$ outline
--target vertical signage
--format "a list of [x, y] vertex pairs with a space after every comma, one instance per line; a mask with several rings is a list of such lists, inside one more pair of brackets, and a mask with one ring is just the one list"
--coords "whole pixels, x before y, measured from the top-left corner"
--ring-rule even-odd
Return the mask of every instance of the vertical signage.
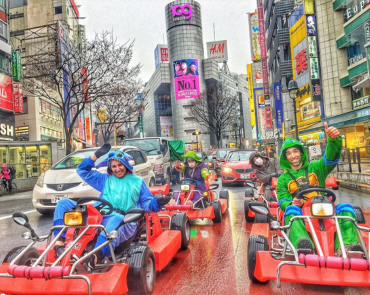
[[14, 111], [15, 113], [19, 113], [19, 84], [15, 83], [13, 85], [13, 89], [14, 105]]
[[250, 109], [251, 119], [251, 126], [256, 126], [255, 109], [254, 104], [253, 85], [253, 77], [252, 68], [252, 64], [248, 64], [247, 66], [248, 84]]
[[313, 79], [312, 82], [312, 100], [315, 101], [321, 101], [321, 86], [320, 79]]
[[282, 125], [284, 120], [283, 115], [282, 92], [281, 94], [281, 85], [278, 81], [278, 83], [274, 83], [274, 88], [275, 104], [276, 120], [276, 124], [277, 122], [276, 128], [281, 130], [282, 129]]
[[174, 61], [173, 65], [174, 73], [174, 85], [176, 101], [177, 100], [192, 98], [199, 98], [200, 94], [199, 78], [198, 65], [198, 59], [186, 59]]
[[307, 33], [308, 36], [316, 36], [316, 23], [315, 16], [313, 15], [306, 15], [306, 19]]
[[22, 73], [21, 74], [22, 69], [21, 64], [21, 55], [19, 51], [13, 51], [12, 54], [12, 70], [13, 80], [17, 81], [21, 81]]
[[310, 59], [312, 57], [318, 57], [317, 54], [317, 45], [316, 36], [309, 36], [307, 37], [308, 43], [308, 47], [309, 55]]
[[0, 109], [8, 110], [9, 111], [13, 111], [13, 104], [12, 85], [12, 78], [3, 74], [0, 74]]
[[310, 71], [311, 79], [318, 79], [320, 78], [319, 73], [319, 63], [318, 58], [310, 58]]
[[23, 92], [22, 85], [20, 82], [19, 87], [19, 112], [22, 113], [24, 112], [23, 101]]
[[305, 9], [305, 14], [307, 15], [314, 14], [314, 1], [312, 0], [306, 0], [304, 1]]
[[261, 59], [261, 50], [259, 38], [259, 32], [258, 17], [258, 13], [251, 13], [250, 16], [251, 40], [252, 48], [252, 59], [253, 61], [257, 61]]

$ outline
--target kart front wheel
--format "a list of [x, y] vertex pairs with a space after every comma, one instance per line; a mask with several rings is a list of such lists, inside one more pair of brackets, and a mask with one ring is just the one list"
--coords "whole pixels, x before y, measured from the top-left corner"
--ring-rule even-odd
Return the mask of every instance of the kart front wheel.
[[181, 248], [182, 250], [187, 249], [190, 241], [190, 223], [187, 214], [183, 213], [177, 213], [175, 214], [174, 214], [171, 220], [171, 230], [177, 230], [181, 231]]
[[[29, 266], [32, 264], [33, 260], [36, 260], [40, 255], [39, 251], [36, 248], [32, 247], [27, 250], [28, 251], [21, 256], [23, 257], [18, 258], [15, 262], [15, 264], [25, 266]], [[8, 252], [3, 261], [3, 263], [9, 263], [15, 259], [26, 247], [27, 246], [21, 246], [14, 248]]]
[[226, 210], [230, 209], [229, 208], [229, 191], [227, 190], [224, 190], [220, 191], [219, 195], [220, 199], [226, 199], [227, 201], [227, 205]]
[[255, 223], [268, 223], [269, 221], [269, 220], [268, 216], [259, 214], [256, 214], [255, 217]]
[[211, 205], [214, 209], [214, 212], [215, 218], [214, 218], [211, 220], [215, 223], [221, 223], [222, 219], [222, 210], [220, 201], [217, 200], [212, 202]]
[[252, 200], [245, 199], [244, 202], [244, 206], [245, 218], [247, 222], [254, 222], [255, 218], [256, 217], [250, 217], [249, 214], [249, 204]]
[[151, 248], [147, 246], [134, 246], [129, 250], [126, 261], [129, 266], [127, 278], [127, 283], [129, 291], [128, 294], [138, 294], [148, 295], [153, 293], [154, 286], [156, 275], [155, 257], [153, 252]]
[[254, 198], [254, 194], [253, 189], [249, 188], [248, 187], [245, 191], [245, 197]]
[[[248, 251], [247, 249], [248, 257], [248, 275], [250, 280], [255, 283], [263, 283], [256, 278], [254, 272], [255, 272], [256, 262], [257, 252], [260, 251], [268, 251], [269, 249], [267, 238], [263, 236], [259, 236], [255, 235], [257, 236], [250, 236], [248, 243]], [[267, 265], [263, 267], [268, 267]]]

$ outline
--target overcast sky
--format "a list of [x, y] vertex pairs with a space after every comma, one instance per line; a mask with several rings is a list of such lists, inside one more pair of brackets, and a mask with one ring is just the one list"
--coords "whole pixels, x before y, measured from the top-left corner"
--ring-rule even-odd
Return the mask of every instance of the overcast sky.
[[[166, 0], [77, 0], [81, 17], [87, 17], [81, 20], [81, 24], [86, 25], [87, 38], [92, 39], [95, 33], [105, 30], [112, 31], [120, 43], [135, 39], [135, 44], [132, 64], [141, 63], [142, 69], [140, 78], [145, 82], [149, 80], [155, 69], [154, 50], [157, 44], [162, 44], [164, 35], [164, 44], [167, 44], [166, 34], [165, 13], [165, 6], [172, 1]], [[230, 71], [240, 74], [246, 74], [246, 64], [251, 62], [251, 57], [249, 41], [248, 20], [247, 12], [253, 12], [256, 8], [256, 0], [197, 0], [201, 5], [204, 48], [206, 48], [206, 42], [214, 41], [213, 26], [213, 22], [215, 25], [215, 30], [216, 40], [227, 40], [228, 44], [228, 53], [229, 59], [228, 63]]]

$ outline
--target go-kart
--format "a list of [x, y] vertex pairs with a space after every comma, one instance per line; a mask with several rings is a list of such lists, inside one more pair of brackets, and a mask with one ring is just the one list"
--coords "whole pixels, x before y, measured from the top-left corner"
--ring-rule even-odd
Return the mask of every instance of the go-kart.
[[[210, 219], [215, 223], [220, 223], [222, 220], [222, 216], [229, 207], [229, 194], [228, 190], [224, 190], [220, 191], [219, 196], [214, 190], [218, 188], [219, 184], [210, 184], [206, 182], [207, 191], [203, 194], [197, 190], [198, 183], [192, 179], [183, 179], [180, 184], [180, 191], [173, 191], [173, 195], [178, 195], [178, 197], [175, 205], [165, 205], [163, 210], [158, 213], [171, 216], [180, 212], [186, 212], [189, 219]], [[170, 191], [160, 187], [150, 187], [152, 194], [158, 194], [167, 195]], [[193, 196], [196, 191], [201, 195], [200, 199], [189, 205], [188, 201], [192, 201]]]
[[[369, 234], [370, 230], [370, 225], [366, 224], [361, 210], [356, 209], [357, 221], [347, 216], [335, 216], [334, 205], [336, 197], [333, 191], [323, 188], [311, 187], [298, 193], [297, 198], [304, 199], [304, 194], [318, 192], [316, 196], [308, 199], [302, 208], [303, 215], [293, 217], [288, 224], [284, 224], [284, 212], [280, 211], [277, 219], [272, 216], [265, 203], [255, 202], [249, 203], [249, 208], [257, 214], [261, 214], [271, 219], [271, 223], [254, 223], [250, 235], [248, 245], [248, 274], [251, 281], [257, 283], [266, 282], [270, 280], [276, 280], [279, 288], [282, 281], [324, 285], [363, 286], [370, 286]], [[305, 222], [306, 229], [312, 238], [317, 254], [313, 253], [311, 249], [296, 249], [289, 238], [292, 222], [299, 219]], [[343, 220], [354, 223], [358, 233], [359, 241], [363, 251], [346, 251], [339, 225]], [[342, 257], [335, 253], [334, 245], [335, 235], [339, 238]]]
[[[142, 209], [131, 209], [127, 211], [122, 222], [113, 230], [109, 232], [102, 224], [102, 214], [111, 214], [114, 209], [109, 202], [100, 198], [89, 197], [80, 199], [74, 208], [64, 214], [64, 225], [53, 226], [47, 235], [39, 237], [31, 227], [25, 214], [21, 213], [13, 213], [13, 219], [16, 223], [30, 229], [21, 236], [32, 242], [27, 246], [16, 247], [7, 254], [0, 268], [0, 293], [11, 294], [123, 294], [152, 294], [157, 271], [162, 270], [171, 260], [180, 248], [188, 248], [183, 242], [182, 236], [190, 237], [189, 220], [185, 214], [179, 213], [170, 220], [168, 229], [162, 228], [160, 219], [170, 217], [154, 213], [147, 213]], [[113, 250], [112, 242], [118, 235], [118, 230], [121, 225], [135, 221], [137, 227], [136, 231], [130, 239], [122, 243]], [[106, 258], [92, 270], [83, 262], [89, 257], [106, 245], [110, 246], [111, 256]], [[65, 240], [66, 248], [59, 257], [55, 257], [54, 244], [59, 239], [63, 232], [66, 232]], [[98, 247], [94, 249], [98, 235], [102, 230], [105, 234], [108, 240]], [[38, 248], [34, 247], [35, 243], [46, 241], [47, 242]], [[100, 202], [99, 206], [84, 203], [92, 201]], [[60, 229], [59, 234], [52, 238], [54, 229]]]
[[[261, 185], [259, 191], [255, 185], [252, 181], [246, 181], [245, 184], [250, 187], [246, 189], [245, 192], [244, 208], [245, 218], [247, 222], [254, 222], [261, 223], [268, 222], [268, 217], [263, 215], [257, 214], [257, 215], [249, 209], [249, 203], [256, 201], [264, 203], [269, 209], [272, 216], [277, 216], [279, 209], [277, 194], [276, 190], [278, 178], [272, 177], [271, 182], [266, 188], [266, 190], [270, 190], [272, 195], [268, 200], [266, 197]], [[330, 188], [334, 190], [338, 190], [338, 185], [336, 180], [334, 176], [326, 178], [325, 183], [326, 188]], [[254, 191], [257, 191], [257, 197], [255, 197]]]

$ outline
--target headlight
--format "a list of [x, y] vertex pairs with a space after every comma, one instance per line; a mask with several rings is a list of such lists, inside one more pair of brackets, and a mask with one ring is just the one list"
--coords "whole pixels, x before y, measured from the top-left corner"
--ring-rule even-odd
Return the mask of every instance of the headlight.
[[333, 216], [334, 212], [334, 207], [332, 203], [311, 203], [311, 213], [313, 216], [322, 217], [326, 217]]
[[41, 173], [37, 180], [36, 184], [41, 187], [43, 187], [44, 177], [45, 177], [45, 173]]
[[85, 217], [83, 213], [83, 212], [78, 211], [74, 211], [72, 212], [66, 212], [64, 215], [64, 224], [67, 226], [72, 226], [85, 225], [86, 218], [83, 217]]
[[232, 172], [233, 170], [233, 169], [228, 167], [224, 167], [222, 168], [224, 172]]
[[181, 191], [189, 191], [190, 189], [190, 185], [188, 184], [184, 184], [182, 185], [181, 186]]

